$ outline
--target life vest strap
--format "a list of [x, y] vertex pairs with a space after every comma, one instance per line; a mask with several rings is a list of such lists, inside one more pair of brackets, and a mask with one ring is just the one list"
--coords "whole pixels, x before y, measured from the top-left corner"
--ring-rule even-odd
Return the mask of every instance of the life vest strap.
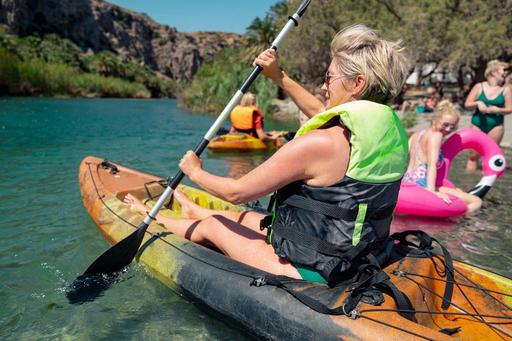
[[[295, 194], [285, 199], [283, 203], [295, 207], [321, 214], [328, 216], [332, 218], [354, 221], [357, 217], [358, 213], [358, 207], [352, 209], [340, 207], [340, 206], [330, 204], [298, 195]], [[378, 209], [372, 208], [368, 208], [365, 217], [365, 221], [372, 219], [375, 220], [379, 220], [389, 218], [393, 213], [395, 205], [392, 205], [387, 207]]]
[[279, 232], [287, 236], [287, 239], [293, 242], [304, 246], [319, 253], [339, 258], [343, 258], [349, 261], [357, 257], [366, 247], [368, 243], [362, 242], [355, 246], [349, 245], [343, 246], [331, 243], [324, 240], [303, 233], [291, 228], [285, 227], [279, 227]]

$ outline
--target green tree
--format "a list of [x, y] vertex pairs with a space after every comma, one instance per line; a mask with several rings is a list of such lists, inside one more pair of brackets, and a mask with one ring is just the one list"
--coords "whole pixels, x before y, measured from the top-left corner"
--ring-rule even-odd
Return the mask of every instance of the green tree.
[[[240, 48], [229, 48], [223, 50], [212, 59], [204, 64], [195, 75], [190, 85], [184, 88], [179, 96], [185, 106], [192, 109], [204, 112], [215, 113], [219, 113], [228, 102], [250, 72], [251, 70], [250, 64], [245, 63], [240, 60]], [[275, 96], [277, 88], [272, 82], [263, 77], [259, 77], [254, 83], [250, 90], [257, 95], [258, 105], [266, 115], [270, 114], [271, 102]]]
[[[452, 0], [368, 0], [364, 2], [353, 0], [319, 0], [311, 3], [307, 13], [299, 25], [298, 33], [293, 33], [284, 43], [283, 65], [289, 68], [288, 72], [294, 74], [310, 85], [318, 84], [330, 58], [328, 45], [335, 33], [342, 28], [355, 23], [361, 23], [378, 30], [385, 38], [402, 40], [413, 65], [419, 70], [427, 63], [434, 63], [438, 66], [454, 71], [469, 71], [477, 81], [481, 78], [486, 64], [489, 60], [498, 58], [509, 62], [512, 58], [512, 2], [500, 0], [476, 0], [472, 1]], [[288, 7], [295, 8], [300, 1], [292, 0]], [[307, 43], [308, 49], [296, 48]]]

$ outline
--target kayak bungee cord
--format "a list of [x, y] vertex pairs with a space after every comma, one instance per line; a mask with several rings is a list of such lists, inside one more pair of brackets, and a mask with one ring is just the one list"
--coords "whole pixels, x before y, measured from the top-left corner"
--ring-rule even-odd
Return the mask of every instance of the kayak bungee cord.
[[[402, 275], [407, 275], [414, 276], [435, 281], [439, 281], [454, 284], [472, 289], [477, 289], [487, 294], [491, 299], [495, 300], [497, 304], [503, 305], [506, 309], [512, 310], [512, 308], [489, 293], [494, 293], [503, 296], [512, 297], [512, 294], [510, 294], [494, 290], [489, 289], [482, 287], [477, 284], [473, 285], [456, 282], [452, 282], [429, 276], [407, 272], [402, 271]], [[471, 280], [465, 277], [461, 272], [460, 275], [464, 277], [468, 280], [471, 281]]]
[[[172, 179], [169, 185], [159, 199], [133, 233], [126, 237], [110, 248], [101, 255], [87, 268], [83, 274], [77, 277], [71, 285], [74, 290], [79, 290], [81, 285], [85, 284], [90, 288], [90, 282], [89, 277], [96, 277], [100, 275], [112, 276], [112, 283], [115, 281], [116, 273], [131, 263], [133, 259], [136, 255], [145, 235], [147, 228], [155, 218], [164, 203], [171, 195], [185, 176], [185, 175], [180, 169], [177, 174]], [[234, 95], [212, 125], [193, 152], [199, 157], [209, 143], [211, 139], [215, 137], [217, 132], [232, 110], [248, 90], [263, 69], [261, 66], [255, 66], [238, 91]], [[271, 48], [277, 50], [277, 49], [285, 37], [293, 27], [298, 25], [300, 19], [310, 4], [310, 0], [303, 0], [294, 14], [290, 16], [288, 21], [271, 44]]]
[[[230, 273], [236, 274], [254, 280], [258, 278], [242, 272], [226, 269], [212, 263], [206, 261], [193, 255], [176, 245], [162, 238], [162, 232], [153, 233], [149, 231], [145, 231], [148, 235], [161, 241], [186, 255], [193, 259], [198, 261], [202, 263], [224, 271]], [[94, 179], [93, 174], [90, 163], [88, 163], [88, 168], [94, 188], [99, 199], [105, 208], [115, 216], [119, 218], [120, 220], [134, 228], [137, 228], [137, 226], [124, 218], [112, 209], [108, 205], [103, 199], [103, 197], [100, 193], [95, 180]], [[151, 181], [150, 183], [155, 183], [160, 181]], [[165, 231], [164, 233], [172, 234], [171, 232]], [[160, 194], [155, 197], [159, 197], [162, 195]]]
[[[497, 330], [492, 324], [486, 321], [482, 318], [479, 319], [480, 315], [467, 296], [465, 295], [463, 290], [459, 287], [460, 292], [462, 293], [468, 303], [472, 306], [476, 313], [477, 314], [473, 314], [468, 311], [460, 306], [451, 302], [449, 303], [456, 308], [463, 312], [466, 316], [470, 316], [475, 318], [476, 322], [482, 323], [486, 325], [490, 328], [495, 332], [499, 332], [504, 334], [512, 338], [512, 335], [500, 330]], [[400, 277], [405, 278], [416, 284], [419, 288], [425, 290], [431, 294], [440, 298], [445, 302], [446, 298], [427, 287], [423, 284], [407, 276], [399, 274], [394, 274]], [[501, 318], [510, 319], [512, 324], [512, 317], [504, 316]], [[445, 314], [451, 314], [448, 312], [439, 312]], [[483, 292], [484, 290], [479, 289]], [[458, 284], [455, 282], [456, 286]]]
[[[454, 307], [461, 310], [463, 312], [440, 312], [428, 310], [385, 309], [382, 308], [357, 310], [353, 310], [349, 317], [356, 318], [361, 317], [385, 326], [411, 335], [423, 339], [430, 339], [411, 331], [373, 318], [366, 313], [377, 313], [381, 312], [426, 314], [430, 316], [439, 315], [445, 315], [459, 317], [467, 316], [475, 318], [474, 322], [484, 324], [491, 328], [500, 338], [504, 339], [499, 333], [511, 337], [506, 333], [490, 325], [512, 324], [512, 317], [495, 315], [481, 314], [473, 314], [463, 309], [452, 303]], [[248, 279], [249, 281], [258, 279], [255, 276], [242, 272], [224, 268], [193, 255], [182, 248], [170, 242], [162, 237], [167, 233], [163, 232], [154, 233], [146, 231], [152, 238], [145, 245], [156, 241], [157, 239], [161, 241], [187, 256], [202, 263], [225, 272], [239, 275]], [[113, 209], [109, 205], [104, 199], [104, 195], [100, 191], [97, 185], [90, 162], [88, 165], [88, 171], [97, 197], [105, 208], [113, 215], [135, 229], [136, 225], [125, 219]], [[489, 294], [490, 290], [483, 287], [475, 283], [455, 268], [456, 273], [474, 285], [471, 285], [454, 281], [458, 288], [465, 287], [481, 291], [486, 293], [495, 299], [495, 297]], [[422, 285], [408, 276], [412, 276], [444, 282], [447, 281], [441, 279], [419, 274], [395, 270], [393, 273], [397, 276], [404, 277], [416, 283], [422, 292]], [[458, 328], [442, 328], [433, 320], [435, 325], [439, 327], [440, 331], [448, 335], [455, 334]], [[162, 186], [166, 180], [149, 181], [143, 185], [151, 193], [147, 185], [152, 183]], [[438, 273], [445, 273], [436, 262], [434, 267]], [[510, 320], [505, 322], [493, 321], [485, 321], [484, 318], [502, 320]], [[424, 288], [430, 293], [443, 299], [443, 296]], [[442, 257], [435, 255], [434, 256], [439, 262], [443, 263]], [[506, 293], [492, 291], [499, 295], [512, 296]], [[506, 304], [502, 303], [506, 308], [511, 309]], [[160, 193], [153, 196], [158, 198]], [[144, 245], [141, 249], [143, 251]]]
[[[92, 300], [99, 296], [102, 292], [115, 282], [112, 278], [114, 276], [105, 276], [101, 275], [91, 276], [80, 281], [78, 286], [71, 285], [66, 292], [67, 299], [73, 304], [81, 304]], [[187, 256], [197, 261], [222, 271], [238, 275], [247, 278], [251, 281], [255, 281], [258, 277], [239, 271], [227, 269], [197, 257], [176, 245], [163, 238], [165, 235], [173, 233], [167, 231], [153, 233], [155, 232], [145, 231], [147, 235], [151, 236], [141, 248], [141, 251], [151, 243], [159, 240]], [[127, 220], [110, 207], [104, 200], [104, 196], [100, 193], [91, 168], [91, 163], [87, 163], [89, 174], [97, 197], [105, 208], [113, 215], [128, 225], [136, 229], [138, 226]], [[152, 181], [145, 184], [158, 183], [168, 180], [163, 179], [156, 181]], [[154, 197], [162, 196], [160, 193]], [[122, 271], [119, 271], [115, 274], [118, 274]]]

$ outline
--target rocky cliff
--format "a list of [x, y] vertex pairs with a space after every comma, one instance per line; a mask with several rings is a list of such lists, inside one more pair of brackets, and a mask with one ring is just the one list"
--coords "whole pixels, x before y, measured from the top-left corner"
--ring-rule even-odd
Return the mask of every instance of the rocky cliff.
[[238, 45], [242, 37], [237, 34], [214, 32], [202, 32], [186, 33], [178, 32], [175, 28], [159, 24], [146, 15], [128, 10], [100, 0], [0, 0], [0, 24], [6, 27], [9, 33], [24, 36], [36, 33], [41, 35], [55, 33], [62, 37], [70, 39], [85, 51], [97, 52], [103, 50], [113, 51], [125, 61], [140, 62], [154, 70], [179, 81], [190, 80], [206, 57], [213, 55], [225, 47]]

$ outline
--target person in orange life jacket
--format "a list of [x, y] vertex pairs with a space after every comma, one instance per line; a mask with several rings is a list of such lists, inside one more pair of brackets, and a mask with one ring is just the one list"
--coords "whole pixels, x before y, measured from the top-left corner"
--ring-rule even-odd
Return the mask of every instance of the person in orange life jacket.
[[[471, 90], [465, 102], [466, 109], [474, 109], [475, 111], [471, 120], [471, 128], [480, 130], [487, 134], [499, 145], [504, 135], [504, 115], [512, 114], [512, 89], [504, 84], [507, 74], [505, 70], [509, 64], [496, 60], [491, 60], [487, 65], [485, 72], [486, 81], [476, 84]], [[472, 172], [476, 170], [479, 157], [478, 153], [472, 151], [466, 165], [466, 170]]]
[[232, 125], [230, 131], [231, 134], [239, 132], [247, 134], [258, 138], [263, 141], [279, 138], [279, 134], [269, 133], [264, 132], [263, 125], [263, 118], [261, 112], [256, 105], [256, 96], [248, 91], [242, 97], [240, 104], [235, 107], [230, 114], [231, 123]]
[[[277, 191], [275, 222], [270, 234], [260, 229], [260, 223], [268, 216], [254, 211], [235, 212], [215, 211], [201, 207], [192, 202], [181, 192], [175, 191], [175, 198], [181, 203], [183, 220], [157, 215], [156, 220], [172, 232], [204, 245], [213, 245], [228, 256], [238, 261], [276, 275], [285, 275], [292, 278], [323, 281], [330, 280], [330, 268], [345, 259], [344, 254], [325, 254], [325, 250], [310, 250], [288, 238], [286, 230], [301, 230], [311, 238], [322, 241], [336, 250], [351, 249], [354, 245], [380, 248], [388, 236], [392, 213], [396, 203], [401, 180], [407, 164], [407, 135], [396, 114], [385, 103], [398, 94], [406, 78], [409, 68], [399, 43], [382, 39], [372, 30], [362, 25], [355, 25], [338, 32], [331, 44], [332, 57], [322, 88], [326, 94], [325, 104], [286, 75], [279, 67], [276, 52], [271, 49], [262, 52], [253, 62], [263, 68], [262, 74], [280, 86], [310, 119], [297, 133], [295, 137], [260, 165], [242, 177], [235, 179], [214, 175], [203, 169], [201, 160], [192, 151], [188, 151], [180, 162], [180, 168], [192, 181], [213, 195], [235, 204], [246, 203]], [[343, 217], [333, 217], [294, 206], [284, 198], [292, 192], [309, 202], [323, 202]], [[127, 195], [124, 200], [127, 206], [145, 212], [148, 208], [132, 195]], [[315, 279], [305, 278], [303, 266], [318, 275]], [[307, 216], [318, 223], [309, 224], [302, 218]], [[316, 226], [323, 231], [308, 231]]]

